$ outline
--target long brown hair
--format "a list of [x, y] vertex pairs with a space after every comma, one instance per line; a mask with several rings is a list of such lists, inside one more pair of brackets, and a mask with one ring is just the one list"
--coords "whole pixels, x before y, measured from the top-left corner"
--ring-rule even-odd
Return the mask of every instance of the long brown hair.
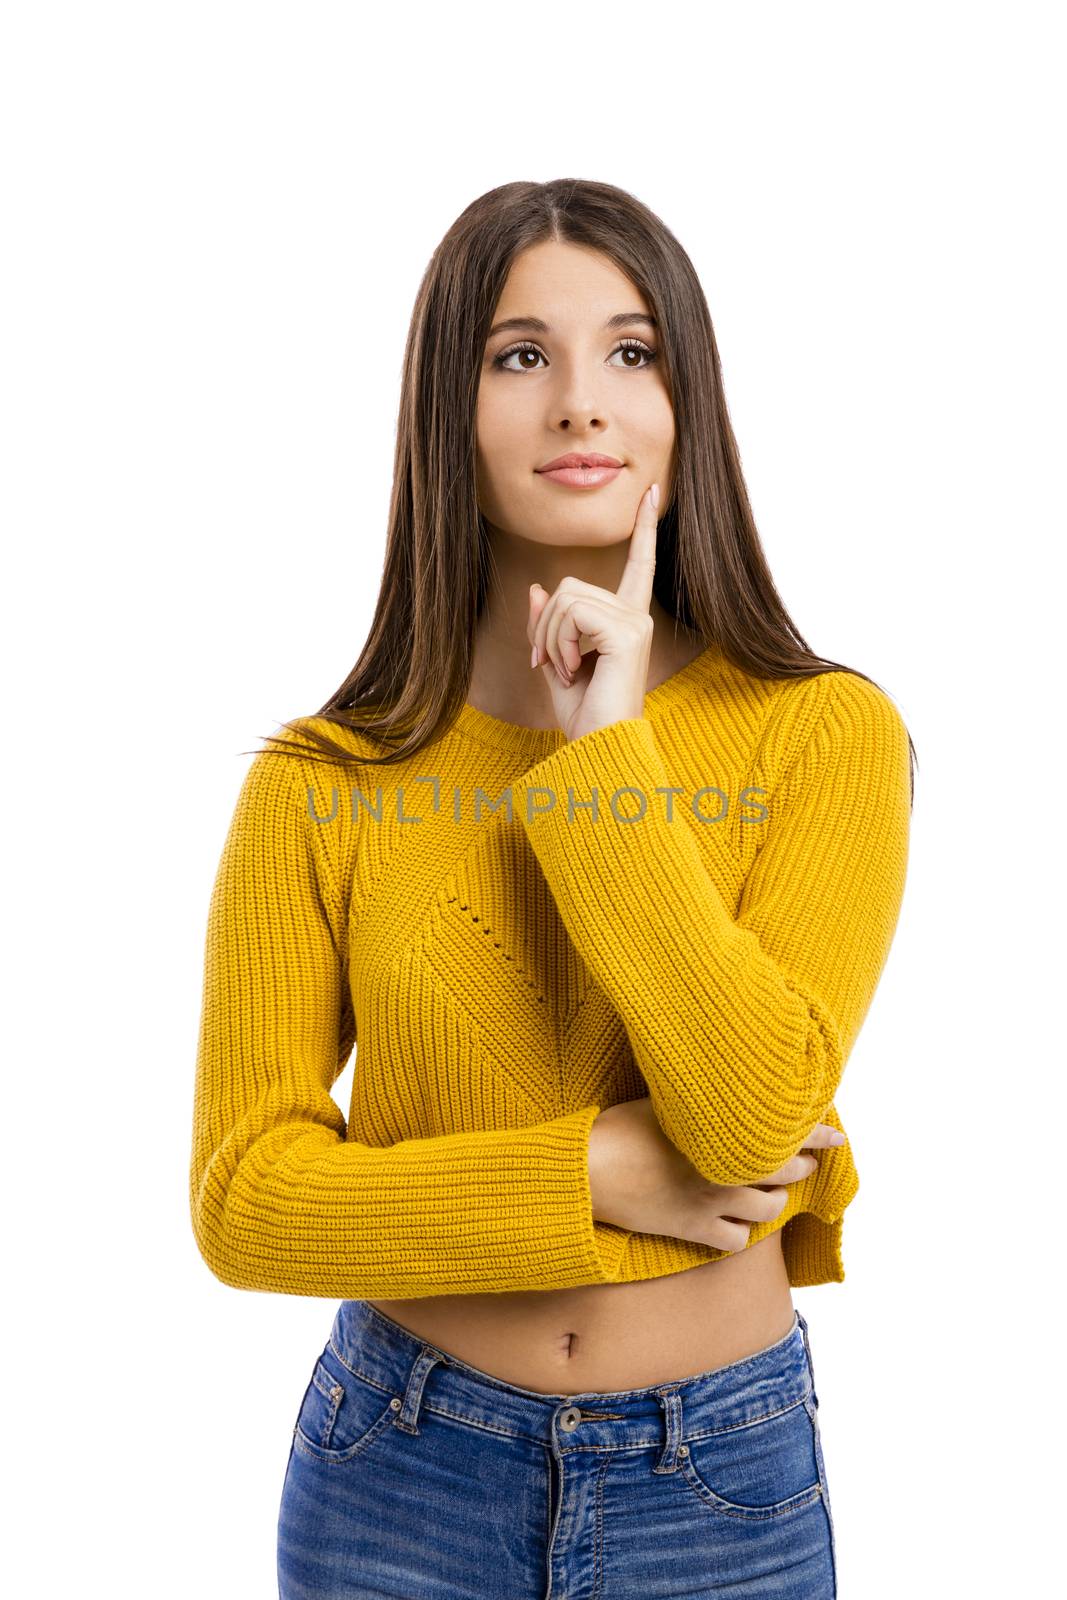
[[[674, 491], [659, 523], [654, 589], [662, 607], [749, 674], [768, 679], [805, 678], [830, 670], [861, 672], [813, 653], [790, 618], [773, 582], [756, 528], [724, 393], [719, 354], [708, 307], [693, 264], [678, 240], [651, 210], [620, 187], [594, 181], [559, 179], [544, 183], [517, 181], [494, 188], [475, 200], [457, 218], [434, 252], [418, 290], [406, 344], [383, 576], [369, 635], [353, 669], [314, 717], [363, 735], [356, 750], [297, 719], [281, 724], [337, 762], [383, 765], [409, 757], [445, 730], [467, 698], [477, 626], [487, 591], [489, 538], [477, 505], [475, 435], [479, 380], [489, 328], [512, 264], [522, 251], [547, 239], [592, 248], [610, 258], [643, 294], [657, 319], [662, 363], [675, 417]], [[917, 756], [909, 733], [912, 791]], [[292, 743], [269, 734], [266, 738], [291, 753]]]

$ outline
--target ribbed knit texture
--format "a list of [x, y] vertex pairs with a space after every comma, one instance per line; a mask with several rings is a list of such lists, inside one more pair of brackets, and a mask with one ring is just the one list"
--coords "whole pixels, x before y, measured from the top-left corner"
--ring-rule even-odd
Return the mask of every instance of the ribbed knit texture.
[[[655, 1278], [719, 1258], [712, 1246], [621, 1229], [593, 1219], [588, 1173], [588, 1133], [601, 1108], [648, 1093], [664, 1132], [708, 1180], [732, 1185], [762, 1181], [793, 1155], [819, 1120], [841, 1127], [833, 1101], [892, 943], [906, 878], [909, 817], [908, 735], [892, 701], [867, 681], [839, 671], [787, 682], [751, 678], [712, 647], [645, 697], [645, 713], [568, 742], [561, 731], [520, 728], [466, 705], [449, 731], [410, 762], [381, 769], [263, 751], [252, 757], [225, 842], [208, 913], [189, 1193], [196, 1243], [213, 1274], [234, 1287], [341, 1299], [538, 1290]], [[779, 1228], [792, 1285], [843, 1280], [842, 1216], [859, 1185], [850, 1142], [819, 1154], [817, 1172], [795, 1185], [779, 1219], [751, 1226], [750, 1244]], [[329, 1093], [359, 1037], [348, 1118]], [[343, 734], [357, 754], [374, 749], [360, 734]]]

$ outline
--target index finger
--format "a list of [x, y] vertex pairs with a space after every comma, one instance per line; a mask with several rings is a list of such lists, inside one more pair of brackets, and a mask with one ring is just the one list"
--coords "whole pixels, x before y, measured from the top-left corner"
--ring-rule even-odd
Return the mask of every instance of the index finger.
[[630, 608], [647, 612], [651, 604], [656, 557], [658, 513], [652, 502], [650, 486], [639, 506], [626, 563], [616, 593], [616, 598]]

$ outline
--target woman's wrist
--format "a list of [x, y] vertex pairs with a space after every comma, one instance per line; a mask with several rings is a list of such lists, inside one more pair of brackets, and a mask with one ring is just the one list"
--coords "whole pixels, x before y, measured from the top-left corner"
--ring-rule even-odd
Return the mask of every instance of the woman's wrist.
[[612, 1182], [618, 1159], [615, 1119], [611, 1115], [614, 1108], [609, 1107], [602, 1110], [592, 1123], [588, 1140], [588, 1174], [594, 1220], [611, 1222], [611, 1217], [607, 1213], [611, 1208]]

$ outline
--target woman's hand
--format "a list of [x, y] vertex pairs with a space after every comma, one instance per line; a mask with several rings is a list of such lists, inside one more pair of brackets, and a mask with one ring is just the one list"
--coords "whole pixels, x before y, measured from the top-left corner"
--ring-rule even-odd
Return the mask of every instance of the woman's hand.
[[[723, 1186], [706, 1181], [663, 1132], [653, 1112], [651, 1098], [646, 1096], [604, 1109], [594, 1121], [589, 1139], [589, 1172], [594, 1218], [630, 1230], [666, 1236], [703, 1244], [731, 1253], [745, 1249], [753, 1223], [777, 1219], [789, 1201], [786, 1185], [807, 1178], [819, 1165], [814, 1156], [799, 1153], [755, 1186]], [[801, 1151], [828, 1147], [838, 1141], [838, 1130], [819, 1122], [801, 1146]]]
[[[621, 720], [643, 717], [653, 626], [650, 610], [656, 557], [658, 486], [653, 484], [639, 504], [626, 564], [616, 592], [566, 576], [551, 595], [539, 584], [531, 585], [528, 636], [533, 649], [532, 662], [547, 674], [557, 720], [569, 740]], [[579, 642], [584, 636], [596, 648], [583, 657]]]

